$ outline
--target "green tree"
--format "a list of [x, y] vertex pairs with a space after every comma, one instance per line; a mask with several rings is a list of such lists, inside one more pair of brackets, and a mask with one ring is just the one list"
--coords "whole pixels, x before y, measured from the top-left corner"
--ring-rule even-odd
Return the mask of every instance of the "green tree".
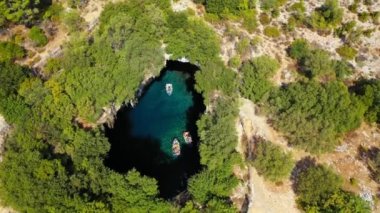
[[306, 83], [294, 83], [289, 85], [271, 93], [267, 104], [274, 118], [275, 127], [286, 133], [289, 138], [290, 144], [306, 149], [308, 151], [315, 153], [330, 151], [339, 143], [338, 139], [341, 134], [358, 127], [360, 124], [367, 107], [357, 96], [350, 94], [347, 87], [341, 82], [330, 82], [322, 84], [313, 81]]
[[266, 141], [259, 141], [255, 147], [253, 165], [258, 170], [259, 174], [261, 174], [267, 179], [271, 181], [277, 182], [289, 177], [291, 171], [294, 165], [291, 154], [288, 154], [282, 151], [281, 147], [278, 146]]
[[[224, 66], [223, 62], [219, 61], [212, 61], [202, 66], [202, 69], [195, 74], [196, 84], [195, 89], [201, 93], [203, 93], [207, 103], [210, 98], [215, 91], [216, 90], [226, 95], [231, 95], [235, 92], [237, 87], [236, 78], [236, 73], [229, 69]], [[210, 79], [214, 79], [211, 82]]]
[[242, 73], [242, 84], [240, 90], [243, 96], [248, 98], [256, 102], [261, 101], [265, 95], [269, 93], [272, 88], [272, 84], [268, 79], [273, 76], [280, 66], [277, 60], [273, 59], [266, 55], [265, 55], [254, 58], [252, 61], [246, 62], [243, 64], [240, 70]]
[[223, 197], [227, 198], [231, 193], [233, 188], [237, 185], [238, 181], [230, 172], [221, 170], [204, 170], [190, 179], [189, 182], [189, 191], [196, 201], [202, 204], [206, 204], [209, 201], [214, 197]]
[[45, 5], [46, 7], [46, 2], [39, 0], [5, 0], [0, 2], [0, 27], [5, 25], [7, 22], [14, 23], [29, 24], [36, 19], [39, 15], [41, 10]]
[[347, 60], [353, 60], [356, 56], [358, 52], [356, 49], [348, 45], [342, 45], [342, 46], [336, 49], [337, 53], [343, 58]]
[[193, 63], [204, 65], [206, 61], [212, 61], [217, 60], [220, 50], [219, 41], [215, 34], [206, 24], [199, 20], [189, 20], [187, 25], [172, 32], [166, 36], [165, 42], [168, 45], [166, 49], [168, 53], [172, 54], [172, 59], [178, 59], [182, 57], [186, 57], [188, 59]]
[[343, 17], [343, 9], [339, 7], [339, 4], [337, 0], [326, 0], [324, 4], [313, 12], [308, 22], [311, 26], [313, 28], [317, 30], [326, 30], [333, 29], [338, 26], [341, 22]]
[[298, 39], [294, 40], [288, 49], [288, 53], [290, 57], [299, 61], [300, 61], [305, 58], [310, 54], [311, 48], [307, 40], [303, 39]]
[[297, 203], [307, 212], [360, 212], [367, 213], [371, 212], [369, 204], [358, 196], [352, 193], [341, 190], [342, 184], [342, 178], [326, 167], [322, 165], [317, 165], [317, 166], [309, 168], [299, 174], [298, 180], [296, 184], [296, 192], [298, 195]]
[[298, 201], [302, 207], [313, 206], [318, 206], [318, 203], [325, 197], [332, 193], [336, 192], [341, 188], [343, 181], [341, 177], [336, 174], [330, 169], [322, 165], [319, 165], [314, 167], [309, 168], [304, 171], [300, 173], [296, 184], [296, 192], [299, 196]]
[[302, 67], [304, 74], [310, 78], [313, 78], [323, 76], [334, 76], [335, 73], [332, 61], [330, 59], [330, 55], [326, 51], [319, 49], [315, 49], [317, 50], [312, 50], [308, 56], [303, 59], [302, 63]]
[[348, 63], [348, 62], [344, 60], [338, 60], [340, 61], [335, 60], [337, 61], [333, 61], [334, 71], [335, 69], [335, 74], [338, 79], [343, 79], [351, 75], [354, 71], [352, 65]]
[[84, 21], [81, 17], [77, 11], [73, 10], [65, 12], [62, 15], [62, 20], [69, 32], [80, 32], [82, 29], [84, 25]]
[[43, 30], [35, 26], [33, 26], [30, 30], [28, 35], [31, 40], [32, 40], [35, 45], [40, 47], [41, 46], [45, 46], [48, 42], [48, 40]]
[[200, 145], [199, 149], [201, 157], [201, 164], [206, 165], [210, 169], [215, 169], [219, 167], [225, 167], [236, 155], [235, 149], [237, 136], [234, 130], [234, 121], [237, 115], [237, 110], [236, 101], [229, 99], [224, 99], [222, 98], [217, 100], [215, 104], [216, 110], [212, 113], [207, 114], [203, 115], [197, 123], [198, 133], [202, 142]]
[[380, 80], [371, 80], [369, 81], [365, 81], [357, 85], [357, 94], [361, 96], [360, 97], [367, 107], [368, 106], [365, 116], [366, 120], [371, 123], [374, 122], [380, 123]]
[[23, 58], [25, 55], [25, 50], [20, 46], [14, 43], [10, 42], [0, 42], [0, 62], [3, 62], [10, 61]]

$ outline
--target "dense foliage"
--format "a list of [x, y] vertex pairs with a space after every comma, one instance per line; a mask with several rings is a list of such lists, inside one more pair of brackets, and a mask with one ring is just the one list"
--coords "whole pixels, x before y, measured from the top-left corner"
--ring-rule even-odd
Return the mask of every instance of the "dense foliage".
[[242, 26], [250, 32], [252, 32], [257, 28], [256, 9], [255, 11], [256, 0], [194, 0], [195, 3], [200, 3], [204, 5], [208, 14], [207, 13], [207, 17], [211, 20], [218, 19], [216, 20], [223, 19], [233, 19], [237, 20], [237, 19], [242, 21]]
[[[328, 79], [336, 79], [334, 78], [342, 79], [352, 73], [352, 66], [347, 63], [344, 59], [339, 61], [333, 60], [327, 51], [321, 49], [313, 48], [306, 40], [302, 39], [296, 39], [292, 43], [288, 49], [288, 53], [290, 57], [296, 60], [300, 68], [300, 72], [309, 78]], [[343, 53], [346, 54], [350, 54], [351, 58], [351, 53]]]
[[[0, 45], [2, 60], [0, 67], [0, 113], [14, 126], [14, 130], [7, 140], [4, 160], [0, 166], [0, 194], [3, 202], [22, 212], [168, 212], [179, 211], [174, 205], [160, 198], [156, 179], [142, 176], [134, 169], [122, 174], [111, 170], [102, 163], [107, 155], [110, 145], [101, 128], [95, 125], [104, 108], [112, 104], [119, 105], [134, 98], [139, 85], [146, 76], [157, 75], [164, 65], [164, 51], [168, 52], [174, 60], [184, 56], [203, 68], [196, 76], [197, 88], [204, 96], [208, 104], [215, 100], [213, 110], [204, 115], [198, 123], [199, 134], [202, 140], [200, 149], [201, 163], [205, 166], [199, 174], [191, 178], [189, 189], [192, 198], [185, 207], [194, 211], [201, 205], [204, 211], [214, 212], [219, 211], [234, 212], [234, 208], [230, 205], [229, 194], [237, 181], [232, 172], [232, 167], [238, 158], [234, 149], [237, 141], [234, 128], [237, 107], [228, 96], [236, 92], [235, 73], [225, 67], [218, 57], [219, 51], [219, 43], [214, 33], [201, 21], [184, 13], [174, 13], [170, 11], [169, 1], [133, 0], [124, 3], [110, 4], [104, 10], [100, 18], [100, 26], [90, 37], [85, 33], [77, 33], [82, 25], [74, 9], [65, 22], [69, 23], [71, 38], [64, 48], [64, 57], [49, 60], [46, 66], [47, 72], [43, 79], [32, 75], [31, 71], [16, 65], [9, 61], [24, 56], [17, 51], [7, 51], [18, 47], [6, 42]], [[221, 99], [211, 98], [218, 93]], [[211, 77], [217, 77], [218, 81], [210, 81]], [[81, 128], [86, 126], [95, 126], [92, 128]]]
[[296, 191], [298, 195], [298, 204], [307, 212], [367, 212], [371, 212], [369, 204], [357, 196], [349, 192], [344, 191], [341, 189], [342, 185], [342, 178], [324, 166], [318, 165], [309, 168], [300, 173], [296, 185]]
[[260, 101], [261, 99], [273, 89], [273, 86], [269, 79], [271, 77], [272, 77], [280, 66], [277, 60], [273, 59], [266, 55], [265, 55], [254, 58], [254, 59], [243, 64], [240, 70], [242, 73], [242, 83], [240, 89], [243, 96], [248, 98], [256, 102]]
[[369, 81], [359, 82], [355, 89], [356, 89], [356, 93], [361, 96], [362, 101], [368, 106], [368, 108], [365, 114], [365, 117], [368, 122], [375, 122], [380, 123], [380, 80], [371, 80]]
[[3, 27], [5, 24], [10, 23], [17, 23], [30, 24], [31, 22], [36, 20], [40, 14], [41, 10], [47, 5], [49, 1], [39, 0], [2, 0], [4, 1], [0, 1], [0, 27]]
[[[171, 26], [170, 32], [165, 39], [165, 43], [167, 43], [167, 51], [171, 53], [173, 58], [175, 59], [183, 57], [187, 58], [189, 60], [198, 64], [206, 64], [205, 61], [211, 61], [216, 60], [219, 54], [220, 50], [219, 41], [214, 32], [209, 28], [200, 20], [186, 19], [181, 23], [177, 23], [176, 26]], [[175, 19], [177, 18], [175, 15], [171, 17]]]
[[197, 122], [198, 130], [202, 142], [200, 146], [201, 162], [206, 168], [199, 174], [191, 178], [189, 184], [189, 191], [196, 201], [204, 205], [209, 205], [209, 202], [216, 199], [220, 199], [227, 200], [233, 188], [237, 185], [238, 181], [232, 172], [232, 166], [239, 161], [239, 157], [235, 149], [237, 138], [235, 131], [234, 122], [237, 114], [237, 110], [236, 104], [233, 100], [220, 98], [220, 99], [216, 100], [215, 111], [206, 114]]
[[351, 95], [345, 85], [340, 82], [331, 82], [322, 84], [312, 81], [307, 83], [293, 83], [286, 87], [281, 88], [271, 94], [268, 103], [273, 115], [275, 126], [287, 134], [290, 144], [300, 147], [314, 153], [319, 153], [332, 150], [338, 143], [338, 137], [342, 134], [359, 126], [362, 118], [366, 110], [366, 106], [355, 95]]
[[25, 50], [20, 46], [12, 42], [1, 42], [0, 40], [0, 62], [13, 61], [13, 60], [23, 58], [25, 55]]
[[291, 154], [285, 153], [282, 148], [270, 142], [264, 141], [259, 141], [255, 148], [253, 164], [257, 171], [261, 174], [267, 179], [274, 182], [283, 180], [289, 177], [294, 165]]

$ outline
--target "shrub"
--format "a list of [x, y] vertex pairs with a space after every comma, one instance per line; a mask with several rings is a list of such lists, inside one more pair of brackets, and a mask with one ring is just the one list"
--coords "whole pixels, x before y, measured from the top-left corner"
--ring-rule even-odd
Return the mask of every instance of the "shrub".
[[350, 65], [347, 61], [343, 60], [339, 60], [337, 61], [333, 61], [334, 71], [335, 69], [335, 74], [337, 78], [342, 80], [348, 76], [349, 76], [353, 73], [353, 69], [352, 65]]
[[232, 189], [237, 185], [238, 181], [236, 177], [233, 177], [233, 174], [231, 172], [227, 173], [222, 170], [204, 170], [192, 177], [189, 181], [189, 191], [196, 201], [202, 204], [204, 204], [214, 197], [228, 197], [231, 193]]
[[280, 30], [276, 27], [272, 26], [268, 26], [264, 28], [264, 34], [269, 37], [276, 38], [280, 36]]
[[0, 40], [0, 62], [8, 61], [23, 58], [25, 55], [25, 50], [20, 46], [14, 43], [10, 42], [1, 42]]
[[41, 46], [45, 46], [48, 42], [48, 40], [45, 34], [42, 29], [39, 28], [35, 26], [33, 26], [30, 30], [28, 35], [31, 40], [32, 40], [35, 45], [40, 47]]
[[289, 140], [289, 144], [305, 149], [310, 152], [315, 153], [321, 153], [333, 150], [339, 142], [338, 138], [342, 134], [358, 127], [367, 108], [356, 96], [350, 94], [347, 87], [341, 82], [334, 81], [322, 84], [312, 81], [305, 83], [292, 83], [270, 94], [267, 104], [273, 117], [274, 126], [286, 134]]
[[83, 20], [77, 11], [73, 10], [71, 11], [65, 12], [63, 15], [63, 22], [67, 28], [69, 32], [76, 32], [80, 31], [83, 27]]
[[237, 45], [236, 49], [239, 54], [243, 56], [249, 53], [250, 49], [251, 49], [250, 40], [249, 38], [242, 38]]
[[285, 30], [289, 32], [294, 31], [297, 25], [297, 23], [296, 19], [292, 16], [291, 15], [288, 19], [287, 23], [284, 27]]
[[359, 6], [356, 2], [348, 6], [348, 10], [353, 13], [357, 13], [358, 7]]
[[336, 0], [326, 0], [324, 4], [313, 12], [310, 18], [309, 23], [312, 27], [313, 28], [317, 30], [325, 30], [332, 29], [339, 25], [341, 22], [343, 15], [343, 9], [339, 7], [338, 1]]
[[256, 14], [255, 10], [244, 10], [246, 11], [242, 11], [240, 14], [243, 18], [243, 26], [247, 31], [251, 33], [255, 31], [257, 27], [258, 26]]
[[286, 0], [260, 0], [260, 5], [263, 10], [268, 11], [274, 10], [277, 9], [283, 5], [288, 1]]
[[313, 50], [303, 59], [301, 63], [303, 71], [306, 76], [310, 78], [313, 78], [321, 76], [330, 76], [334, 75], [334, 68], [328, 52], [320, 49], [317, 49]]
[[300, 1], [293, 4], [289, 9], [291, 13], [291, 15], [289, 18], [288, 23], [289, 24], [290, 19], [291, 21], [290, 25], [291, 24], [295, 26], [299, 26], [303, 24], [304, 23], [306, 14], [305, 15], [306, 9], [303, 0], [300, 0]]
[[[380, 123], [380, 80], [376, 79], [377, 80], [364, 81], [366, 82], [360, 83], [357, 87], [357, 94], [361, 96], [362, 101], [366, 104], [367, 108], [365, 115], [366, 120], [371, 123], [374, 122]], [[380, 174], [379, 176], [379, 183], [380, 181]], [[379, 161], [379, 166], [380, 164], [380, 159]]]
[[343, 23], [342, 26], [337, 29], [336, 28], [335, 34], [339, 36], [341, 38], [345, 40], [348, 38], [351, 33], [353, 33], [357, 23], [355, 22], [357, 21], [348, 21], [350, 22]]
[[260, 16], [260, 22], [262, 25], [266, 25], [270, 23], [271, 21], [271, 17], [266, 13], [261, 13]]
[[380, 11], [374, 11], [376, 12], [371, 12], [371, 15], [370, 13], [373, 23], [378, 24], [380, 23]]
[[282, 148], [270, 142], [262, 141], [257, 144], [254, 152], [254, 156], [253, 165], [257, 169], [258, 173], [263, 175], [265, 179], [276, 182], [284, 179], [289, 177], [291, 171], [294, 165], [291, 154], [288, 154], [283, 151], [282, 152]]
[[11, 1], [1, 1], [0, 4], [0, 27], [3, 27], [5, 24], [10, 23], [31, 24], [36, 19], [39, 17], [40, 13], [43, 9], [43, 7], [50, 3], [47, 1], [43, 3], [41, 1], [35, 0], [27, 0], [29, 1], [21, 0], [13, 0]]
[[296, 184], [296, 192], [298, 195], [297, 203], [307, 212], [356, 212], [367, 213], [372, 212], [368, 203], [352, 193], [341, 190], [342, 184], [342, 178], [326, 167], [318, 164], [317, 166], [309, 168], [299, 174], [298, 180]]
[[296, 40], [292, 42], [292, 43], [288, 49], [288, 53], [291, 58], [298, 60], [300, 60], [304, 58], [310, 54], [311, 48], [307, 40], [303, 39], [296, 39]]
[[46, 63], [44, 67], [44, 73], [46, 76], [50, 76], [56, 73], [61, 69], [62, 69], [62, 64], [61, 66], [62, 61], [60, 59], [54, 58], [49, 58]]
[[342, 45], [342, 46], [336, 49], [337, 53], [343, 58], [348, 60], [352, 60], [356, 57], [357, 53], [357, 50], [352, 47], [348, 45]]
[[62, 5], [58, 3], [53, 3], [45, 12], [43, 16], [43, 19], [53, 21], [58, 21], [60, 18], [64, 9]]
[[241, 60], [239, 56], [235, 55], [237, 56], [235, 56], [230, 59], [228, 63], [230, 67], [235, 68], [239, 68], [241, 64]]
[[332, 171], [333, 170], [321, 165], [309, 168], [299, 174], [296, 186], [296, 192], [299, 196], [298, 202], [304, 207], [318, 203], [324, 197], [329, 194], [339, 190], [342, 187], [343, 179]]
[[359, 13], [358, 16], [359, 21], [364, 22], [370, 21], [368, 20], [371, 18], [370, 14], [366, 12], [361, 12], [363, 13]]

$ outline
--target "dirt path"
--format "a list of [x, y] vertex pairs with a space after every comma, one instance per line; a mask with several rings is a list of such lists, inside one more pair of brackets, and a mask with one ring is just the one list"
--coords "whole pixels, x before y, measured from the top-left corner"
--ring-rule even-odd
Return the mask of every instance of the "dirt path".
[[[291, 187], [291, 181], [284, 181], [283, 185], [277, 186], [265, 181], [263, 177], [259, 176], [255, 168], [251, 166], [247, 166], [248, 178], [244, 182], [246, 190], [241, 189], [237, 192], [245, 192], [248, 199], [250, 201], [248, 207], [248, 212], [257, 213], [272, 213], [283, 212], [285, 211], [291, 213], [300, 211], [296, 208], [295, 195]], [[257, 114], [255, 105], [250, 100], [244, 99], [240, 99], [240, 103], [239, 122], [237, 122], [237, 130], [239, 137], [239, 143], [237, 150], [244, 155], [250, 143], [254, 143], [254, 137], [259, 137], [277, 144], [286, 150], [290, 151], [292, 149], [287, 146], [286, 141], [279, 135], [275, 131], [267, 122], [266, 117]], [[243, 136], [246, 140], [246, 144], [243, 144]], [[233, 197], [244, 197], [241, 195], [236, 195]]]
[[290, 183], [286, 183], [282, 186], [280, 190], [277, 191], [271, 187], [268, 187], [267, 183], [264, 180], [262, 176], [259, 176], [255, 168], [251, 167], [250, 170], [250, 181], [249, 179], [251, 190], [251, 197], [252, 203], [250, 203], [248, 212], [253, 213], [277, 213], [281, 212], [292, 213], [300, 212], [296, 207], [295, 199], [295, 195], [291, 189]]

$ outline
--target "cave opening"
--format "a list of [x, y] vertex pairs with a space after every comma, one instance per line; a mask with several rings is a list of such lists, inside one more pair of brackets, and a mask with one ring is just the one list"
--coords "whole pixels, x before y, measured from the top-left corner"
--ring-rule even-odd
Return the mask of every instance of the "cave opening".
[[[196, 122], [205, 110], [204, 101], [202, 95], [195, 90], [195, 73], [200, 69], [195, 65], [178, 61], [167, 61], [166, 66], [160, 73], [160, 76], [154, 79], [144, 86], [141, 94], [138, 98], [137, 104], [132, 107], [130, 104], [122, 106], [118, 112], [114, 123], [113, 128], [105, 127], [105, 132], [111, 145], [111, 148], [105, 161], [106, 166], [120, 173], [125, 173], [134, 168], [142, 174], [155, 178], [158, 182], [159, 191], [162, 197], [168, 199], [177, 195], [181, 192], [186, 189], [188, 178], [197, 173], [201, 168], [198, 148], [199, 144]], [[174, 138], [178, 140], [180, 144], [180, 155], [177, 156], [173, 154], [173, 142]], [[183, 135], [184, 132], [189, 132], [192, 138], [192, 143], [187, 143]], [[165, 86], [171, 83], [173, 92], [169, 95]]]

